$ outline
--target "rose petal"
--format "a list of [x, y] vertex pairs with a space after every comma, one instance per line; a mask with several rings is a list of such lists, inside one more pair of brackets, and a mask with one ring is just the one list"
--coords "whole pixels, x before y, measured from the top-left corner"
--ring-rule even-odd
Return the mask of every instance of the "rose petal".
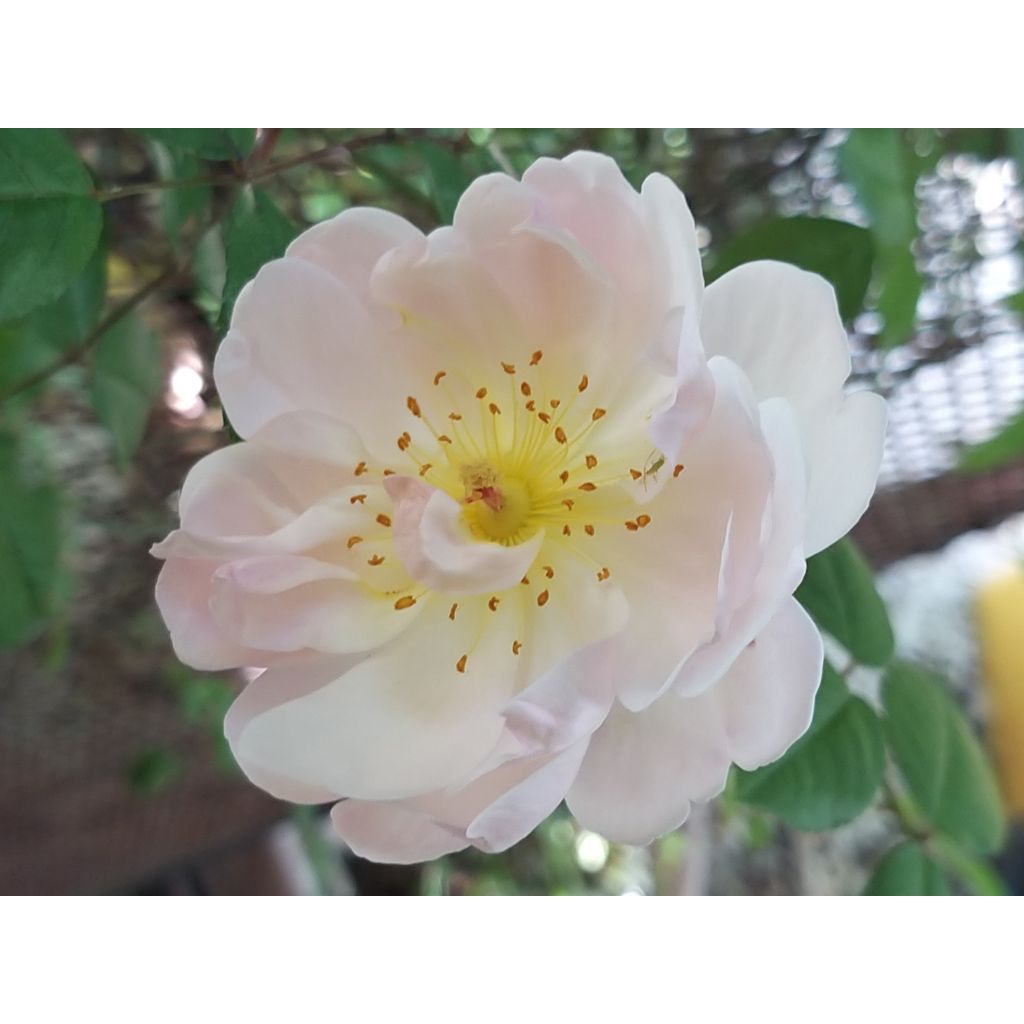
[[700, 327], [708, 353], [727, 355], [746, 371], [759, 398], [783, 397], [793, 406], [799, 422], [807, 465], [808, 513], [805, 551], [809, 556], [845, 534], [863, 513], [873, 492], [881, 459], [885, 419], [884, 402], [874, 394], [843, 399], [842, 387], [850, 371], [849, 343], [839, 315], [834, 290], [823, 278], [786, 264], [764, 261], [744, 265], [720, 277], [707, 291]]
[[708, 800], [723, 788], [732, 762], [754, 769], [780, 756], [808, 727], [821, 674], [822, 646], [816, 627], [794, 600], [790, 598], [762, 633], [717, 684], [695, 697], [684, 697], [672, 690], [639, 714], [617, 707], [593, 737], [578, 775], [567, 797], [570, 809], [582, 825], [618, 842], [644, 844], [684, 822], [692, 800]]

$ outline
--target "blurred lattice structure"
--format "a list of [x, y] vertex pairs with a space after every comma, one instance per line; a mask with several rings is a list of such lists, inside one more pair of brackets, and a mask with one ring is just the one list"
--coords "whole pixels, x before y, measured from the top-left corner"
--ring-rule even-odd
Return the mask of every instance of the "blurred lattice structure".
[[[108, 443], [71, 386], [43, 407], [42, 418], [65, 485], [77, 500], [72, 562], [77, 585], [62, 631], [0, 658], [0, 892], [74, 892], [147, 890], [242, 891], [243, 884], [217, 868], [282, 818], [286, 809], [219, 764], [208, 723], [188, 718], [172, 682], [175, 662], [151, 600], [157, 566], [145, 553], [173, 524], [172, 499], [190, 465], [224, 440], [207, 369], [216, 344], [198, 274], [160, 309], [168, 368], [174, 364], [178, 336], [186, 336], [207, 377], [208, 417], [191, 420], [157, 409], [136, 462], [124, 477], [115, 472]], [[879, 317], [868, 309], [853, 323], [853, 386], [877, 389], [889, 398], [889, 428], [878, 494], [854, 533], [876, 566], [942, 545], [966, 530], [989, 526], [1024, 508], [1024, 461], [970, 476], [954, 470], [960, 449], [988, 438], [1024, 406], [1024, 332], [1000, 300], [1022, 288], [1020, 248], [1024, 203], [1017, 168], [1008, 158], [982, 155], [940, 156], [919, 181], [920, 236], [916, 256], [924, 284], [914, 334], [897, 348], [881, 349]], [[840, 179], [838, 153], [844, 133], [823, 129], [719, 130], [517, 130], [485, 139], [517, 171], [539, 156], [592, 147], [613, 154], [636, 184], [651, 170], [661, 170], [685, 187], [706, 252], [771, 216], [808, 214], [864, 223], [852, 189]], [[281, 182], [276, 199], [299, 221], [323, 219], [350, 202], [388, 205], [428, 228], [431, 217], [408, 187], [397, 160], [379, 182], [372, 174], [316, 168], [304, 193], [293, 181]], [[152, 263], [160, 240], [152, 208], [142, 201], [115, 205], [116, 255], [127, 272]], [[122, 133], [96, 132], [77, 136], [86, 158], [121, 161], [104, 172], [119, 182], [147, 181], [155, 175], [142, 142]], [[561, 857], [581, 838], [555, 824], [554, 839], [532, 839], [506, 861], [513, 887], [551, 876], [543, 843]], [[420, 880], [414, 869], [378, 870], [362, 864], [354, 875], [361, 891], [415, 892]], [[454, 859], [449, 891], [482, 877], [481, 858]], [[138, 774], [155, 752], [169, 756], [177, 772], [147, 781]], [[735, 891], [764, 890], [744, 856]], [[777, 845], [765, 854], [775, 881], [784, 876], [785, 850]], [[293, 144], [315, 149], [335, 136], [312, 132]], [[477, 144], [458, 135], [458, 153]]]
[[[916, 328], [905, 344], [886, 350], [879, 345], [880, 319], [868, 310], [853, 323], [853, 386], [876, 389], [889, 399], [889, 420], [878, 494], [854, 534], [877, 566], [910, 553], [935, 549], [966, 530], [991, 526], [1024, 507], [1024, 462], [970, 475], [955, 470], [960, 450], [988, 439], [1024, 406], [1024, 337], [1019, 319], [1001, 303], [1024, 286], [1020, 248], [1024, 218], [1024, 201], [1018, 169], [1010, 158], [957, 154], [931, 159], [923, 137], [921, 158], [932, 166], [918, 181], [919, 229], [916, 258], [923, 284]], [[814, 130], [708, 130], [692, 130], [687, 138], [686, 188], [708, 248], [772, 214], [787, 216], [809, 214], [865, 223], [852, 190], [839, 179], [839, 151], [844, 132]]]

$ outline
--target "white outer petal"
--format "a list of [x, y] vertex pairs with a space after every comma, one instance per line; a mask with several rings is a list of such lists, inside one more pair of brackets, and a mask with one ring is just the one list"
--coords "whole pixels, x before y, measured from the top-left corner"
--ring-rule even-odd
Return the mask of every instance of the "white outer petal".
[[304, 556], [271, 555], [237, 559], [219, 567], [213, 574], [209, 603], [211, 614], [226, 636], [243, 644], [283, 652], [307, 649], [328, 653], [348, 653], [371, 650], [391, 641], [413, 623], [424, 606], [420, 602], [400, 615], [394, 611], [394, 596], [372, 591], [351, 572], [339, 566]]
[[724, 275], [706, 290], [700, 330], [709, 355], [726, 355], [745, 369], [759, 398], [781, 397], [788, 400], [798, 415], [807, 467], [809, 517], [804, 551], [810, 556], [846, 533], [863, 513], [874, 490], [881, 459], [885, 420], [884, 402], [879, 396], [858, 394], [843, 398], [843, 385], [850, 372], [849, 345], [831, 285], [821, 277], [782, 263], [765, 261], [746, 264]]
[[[247, 719], [237, 731], [233, 751], [242, 768], [258, 782], [262, 774], [346, 796], [372, 800], [404, 798], [468, 782], [497, 743], [503, 728], [501, 713], [511, 694], [515, 669], [509, 651], [512, 638], [498, 618], [483, 629], [480, 617], [491, 615], [486, 609], [462, 608], [455, 623], [448, 620], [446, 602], [432, 599], [417, 621], [392, 643], [362, 657], [292, 657], [268, 670], [249, 686], [271, 692], [263, 712]], [[470, 654], [464, 673], [455, 670], [459, 650]]]
[[336, 831], [357, 854], [373, 860], [394, 863], [412, 863], [430, 859], [472, 845], [487, 852], [501, 852], [522, 839], [558, 806], [576, 773], [586, 747], [586, 740], [557, 755], [525, 759], [501, 766], [464, 787], [400, 801], [373, 801], [347, 800], [334, 806], [331, 816]]
[[755, 643], [745, 650], [721, 680], [697, 697], [684, 697], [672, 690], [639, 714], [618, 706], [592, 738], [585, 760], [566, 800], [580, 823], [614, 841], [643, 845], [684, 822], [692, 800], [709, 800], [723, 788], [732, 762], [751, 769], [776, 759], [805, 732], [810, 722], [823, 659], [820, 633], [796, 601], [790, 598]]

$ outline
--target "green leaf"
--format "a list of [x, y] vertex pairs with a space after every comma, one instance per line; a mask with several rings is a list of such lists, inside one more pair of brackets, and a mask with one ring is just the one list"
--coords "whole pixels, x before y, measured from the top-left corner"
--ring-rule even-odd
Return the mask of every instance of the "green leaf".
[[806, 575], [795, 595], [821, 628], [838, 640], [860, 663], [867, 665], [884, 665], [893, 654], [894, 639], [886, 608], [875, 587], [871, 570], [852, 541], [844, 538], [808, 560]]
[[969, 893], [978, 896], [1000, 896], [1009, 894], [1006, 884], [997, 872], [979, 856], [970, 852], [946, 837], [936, 835], [933, 840], [933, 845], [946, 870], [960, 881]]
[[874, 248], [870, 232], [864, 228], [844, 222], [824, 218], [795, 217], [776, 219], [763, 223], [726, 243], [718, 250], [709, 266], [709, 282], [746, 262], [757, 260], [777, 260], [790, 263], [825, 277], [836, 290], [840, 312], [844, 320], [849, 321], [862, 310], [874, 263]]
[[899, 130], [883, 128], [853, 129], [841, 150], [841, 163], [845, 177], [854, 185], [861, 204], [869, 217], [876, 248], [876, 275], [880, 289], [878, 307], [885, 319], [883, 345], [891, 347], [905, 342], [913, 329], [921, 286], [911, 247], [917, 235], [915, 187], [915, 177]]
[[1019, 174], [1024, 174], [1024, 128], [1010, 128], [1008, 131], [1008, 148], [1010, 153], [1017, 163]]
[[990, 766], [973, 733], [938, 676], [917, 666], [895, 662], [886, 674], [882, 689], [885, 733], [895, 761], [920, 812], [936, 827], [976, 852], [993, 853], [1003, 844], [1004, 824], [999, 794]]
[[81, 341], [97, 323], [103, 306], [106, 281], [106, 253], [102, 246], [96, 249], [84, 270], [56, 301], [37, 310], [21, 320], [0, 326], [0, 388], [10, 387], [51, 363], [63, 353]]
[[242, 288], [264, 264], [283, 255], [286, 248], [298, 233], [298, 226], [277, 207], [269, 195], [261, 190], [247, 187], [239, 192], [230, 212], [225, 232], [226, 274], [219, 323], [221, 333], [227, 329], [235, 301]]
[[135, 759], [130, 768], [129, 775], [130, 784], [135, 791], [147, 796], [152, 796], [167, 788], [180, 776], [183, 770], [183, 764], [177, 756], [168, 750], [154, 747], [144, 751]]
[[255, 139], [255, 129], [247, 128], [141, 128], [136, 130], [148, 138], [162, 143], [176, 150], [192, 153], [209, 160], [244, 160], [252, 149]]
[[37, 460], [26, 458], [16, 437], [0, 432], [0, 610], [0, 648], [16, 645], [28, 639], [43, 626], [52, 609], [60, 578], [61, 524], [62, 500], [58, 489], [39, 475]]
[[103, 334], [95, 350], [91, 363], [91, 400], [97, 416], [113, 435], [117, 463], [122, 470], [126, 467], [142, 438], [155, 399], [162, 387], [164, 376], [159, 338], [137, 317], [128, 315]]
[[88, 171], [64, 136], [54, 129], [0, 129], [0, 323], [17, 319], [60, 296], [85, 266], [99, 240], [102, 224], [102, 209], [92, 194], [93, 187]]
[[996, 435], [986, 441], [965, 448], [960, 454], [957, 467], [966, 472], [981, 472], [994, 469], [1019, 457], [1024, 453], [1024, 410], [1008, 421]]
[[866, 887], [864, 895], [873, 896], [951, 896], [949, 884], [941, 868], [929, 857], [917, 842], [906, 841], [891, 849], [880, 861]]
[[737, 771], [735, 795], [738, 799], [773, 812], [794, 828], [816, 831], [832, 828], [852, 820], [870, 804], [882, 780], [884, 769], [884, 748], [881, 726], [876, 715], [864, 701], [852, 695], [839, 675], [826, 663], [816, 700], [813, 718], [807, 733], [778, 760], [754, 772]]
[[1024, 315], [1024, 291], [1013, 294], [1003, 300], [1004, 304], [1013, 312]]
[[[212, 188], [208, 184], [165, 189], [161, 195], [161, 209], [164, 228], [172, 244], [177, 251], [181, 252], [182, 231], [197, 224], [205, 216], [213, 195]], [[167, 181], [192, 179], [201, 176], [203, 169], [202, 162], [190, 153], [176, 151], [158, 143], [153, 145], [154, 159], [161, 179]]]
[[463, 193], [471, 182], [472, 177], [462, 165], [459, 159], [451, 149], [433, 142], [425, 141], [420, 143], [417, 148], [422, 156], [427, 169], [430, 194], [436, 208], [439, 220], [444, 224], [451, 224], [458, 201]]

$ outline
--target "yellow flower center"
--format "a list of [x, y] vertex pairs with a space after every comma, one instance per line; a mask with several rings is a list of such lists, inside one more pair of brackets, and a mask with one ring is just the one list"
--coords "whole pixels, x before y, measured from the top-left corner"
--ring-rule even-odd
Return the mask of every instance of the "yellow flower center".
[[510, 545], [519, 544], [533, 534], [533, 530], [529, 528], [534, 502], [528, 483], [516, 477], [503, 475], [485, 461], [463, 465], [460, 470], [460, 476], [465, 486], [464, 515], [474, 535], [484, 540]]
[[[520, 581], [531, 606], [541, 609], [570, 600], [552, 563], [557, 551], [589, 565], [597, 584], [604, 584], [613, 574], [601, 536], [605, 530], [642, 531], [653, 521], [643, 509], [642, 494], [662, 472], [678, 478], [683, 466], [667, 467], [661, 453], [648, 447], [647, 426], [653, 400], [635, 402], [616, 423], [615, 411], [592, 401], [588, 374], [574, 375], [568, 387], [554, 388], [539, 368], [543, 353], [537, 350], [523, 369], [502, 361], [485, 383], [466, 379], [455, 371], [438, 370], [432, 379], [430, 401], [407, 395], [405, 406], [411, 420], [395, 441], [401, 460], [383, 468], [360, 463], [354, 475], [414, 473], [458, 501], [471, 535], [482, 542], [519, 546], [542, 532], [547, 536], [536, 563]], [[414, 606], [427, 591], [425, 589], [385, 589], [398, 613]], [[488, 615], [502, 616], [504, 595], [497, 593], [472, 599], [482, 601]], [[385, 570], [389, 562], [380, 555], [366, 560], [376, 573]], [[377, 515], [374, 522], [389, 529], [392, 521], [386, 512]], [[453, 602], [447, 616], [454, 622], [460, 614], [460, 601]], [[464, 673], [471, 650], [456, 661], [456, 670]], [[349, 548], [363, 543], [363, 534], [348, 537]], [[523, 642], [515, 639], [511, 654], [519, 655]]]

